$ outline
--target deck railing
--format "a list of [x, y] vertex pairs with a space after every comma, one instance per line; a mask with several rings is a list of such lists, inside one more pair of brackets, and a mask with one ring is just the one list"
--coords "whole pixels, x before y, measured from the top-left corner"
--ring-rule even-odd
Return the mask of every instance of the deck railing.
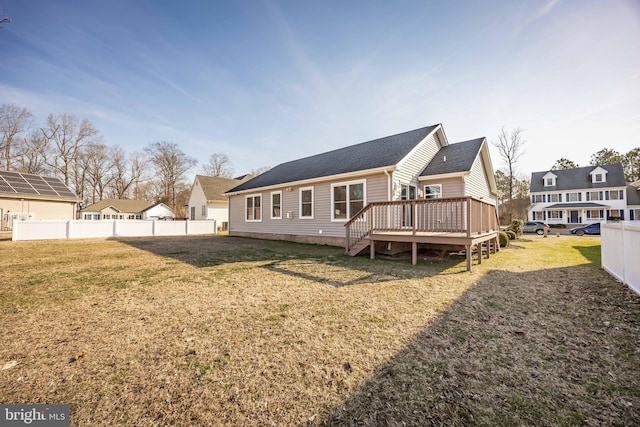
[[495, 205], [474, 197], [427, 199], [382, 202], [375, 202], [367, 205], [345, 224], [346, 230], [346, 247], [348, 251], [370, 236], [371, 232], [410, 232], [414, 234], [421, 232], [465, 233], [467, 237], [498, 230], [498, 217]]

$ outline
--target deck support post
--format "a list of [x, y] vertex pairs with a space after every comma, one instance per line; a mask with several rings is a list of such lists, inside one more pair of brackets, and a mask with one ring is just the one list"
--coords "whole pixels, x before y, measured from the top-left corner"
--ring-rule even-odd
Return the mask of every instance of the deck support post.
[[466, 263], [467, 271], [471, 272], [472, 258], [472, 247], [471, 245], [467, 245], [465, 246], [466, 250]]
[[375, 241], [371, 239], [370, 240], [370, 259], [373, 260], [375, 259]]
[[416, 265], [417, 263], [417, 242], [413, 241], [415, 242], [412, 242], [412, 265]]
[[483, 253], [482, 248], [482, 243], [478, 243], [476, 246], [478, 257], [478, 264], [482, 264]]

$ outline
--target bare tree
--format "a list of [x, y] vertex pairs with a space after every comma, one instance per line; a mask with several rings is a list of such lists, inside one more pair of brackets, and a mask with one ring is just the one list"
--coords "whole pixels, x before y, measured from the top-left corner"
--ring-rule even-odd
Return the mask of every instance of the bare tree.
[[65, 184], [69, 185], [72, 179], [74, 179], [75, 190], [78, 195], [82, 196], [83, 182], [84, 177], [82, 171], [77, 168], [77, 161], [83, 147], [93, 143], [100, 143], [102, 139], [99, 131], [85, 118], [80, 123], [75, 116], [64, 114], [58, 115], [49, 115], [47, 119], [47, 126], [41, 129], [43, 135], [50, 143], [54, 155], [49, 157], [47, 162], [54, 172], [60, 175], [63, 179]]
[[[113, 178], [110, 172], [113, 166], [112, 158], [109, 154], [109, 149], [106, 145], [97, 143], [91, 143], [83, 148], [77, 163], [82, 170], [85, 184], [91, 192], [90, 203], [96, 203], [104, 198], [105, 190]], [[87, 195], [87, 203], [89, 198]]]
[[[522, 138], [523, 129], [519, 128], [516, 128], [510, 132], [507, 132], [504, 125], [498, 135], [498, 141], [493, 144], [499, 151], [500, 156], [507, 166], [508, 170], [508, 198], [510, 205], [513, 199], [515, 175], [517, 162], [524, 153], [524, 146], [525, 142]], [[509, 222], [513, 219], [511, 212], [510, 214]]]
[[162, 191], [163, 199], [167, 201], [173, 209], [177, 209], [176, 196], [180, 185], [186, 173], [191, 169], [197, 165], [197, 159], [189, 156], [179, 149], [177, 144], [163, 141], [152, 143], [144, 149], [155, 169], [159, 187]]
[[149, 200], [149, 197], [145, 197], [145, 191], [141, 191], [141, 187], [150, 187], [145, 176], [147, 169], [147, 158], [145, 153], [135, 152], [131, 156], [131, 176], [134, 183], [133, 193], [133, 198], [137, 200]]
[[271, 168], [271, 166], [263, 166], [256, 169], [252, 169], [249, 174], [255, 177], [261, 174], [270, 170]]
[[46, 161], [47, 153], [49, 149], [48, 141], [42, 134], [40, 130], [32, 130], [27, 137], [21, 138], [18, 141], [15, 158], [15, 168], [25, 173], [38, 174], [46, 174], [51, 173]]
[[30, 127], [33, 116], [26, 108], [21, 108], [16, 105], [12, 104], [4, 104], [0, 106], [0, 157], [3, 157], [5, 161], [5, 170], [12, 170], [12, 157], [17, 144], [17, 138]]
[[204, 164], [202, 168], [202, 172], [207, 175], [212, 176], [219, 177], [232, 178], [234, 171], [233, 165], [231, 161], [227, 155], [222, 153], [215, 153], [210, 156], [208, 163]]

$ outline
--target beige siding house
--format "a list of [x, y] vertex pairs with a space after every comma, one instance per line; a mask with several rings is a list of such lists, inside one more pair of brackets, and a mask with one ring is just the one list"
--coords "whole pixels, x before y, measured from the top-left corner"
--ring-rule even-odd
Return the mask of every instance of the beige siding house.
[[234, 179], [201, 175], [196, 175], [191, 190], [188, 204], [187, 215], [190, 220], [215, 220], [217, 226], [223, 229], [228, 229], [229, 213], [229, 202], [225, 192], [252, 178], [251, 174]]
[[[409, 208], [410, 201], [472, 196], [495, 208], [497, 191], [486, 139], [482, 138], [449, 145], [441, 123], [403, 133], [378, 139], [278, 165], [269, 171], [233, 188], [226, 193], [229, 198], [229, 235], [288, 240], [343, 246], [348, 239], [345, 226], [364, 208], [373, 203], [405, 201], [398, 218], [393, 220], [406, 227], [415, 222]], [[393, 222], [390, 216], [386, 221]]]
[[80, 199], [58, 178], [8, 171], [0, 171], [0, 230], [12, 230], [14, 220], [35, 220], [74, 219]]

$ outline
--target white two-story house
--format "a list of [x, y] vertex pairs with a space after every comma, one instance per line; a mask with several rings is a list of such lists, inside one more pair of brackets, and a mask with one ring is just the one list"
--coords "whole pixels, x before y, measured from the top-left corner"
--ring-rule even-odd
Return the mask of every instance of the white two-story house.
[[625, 212], [627, 208], [627, 188], [622, 165], [618, 164], [591, 166], [561, 170], [552, 170], [532, 173], [530, 190], [531, 202], [528, 215], [530, 220], [544, 221], [550, 224], [586, 224], [615, 219], [625, 219]]

